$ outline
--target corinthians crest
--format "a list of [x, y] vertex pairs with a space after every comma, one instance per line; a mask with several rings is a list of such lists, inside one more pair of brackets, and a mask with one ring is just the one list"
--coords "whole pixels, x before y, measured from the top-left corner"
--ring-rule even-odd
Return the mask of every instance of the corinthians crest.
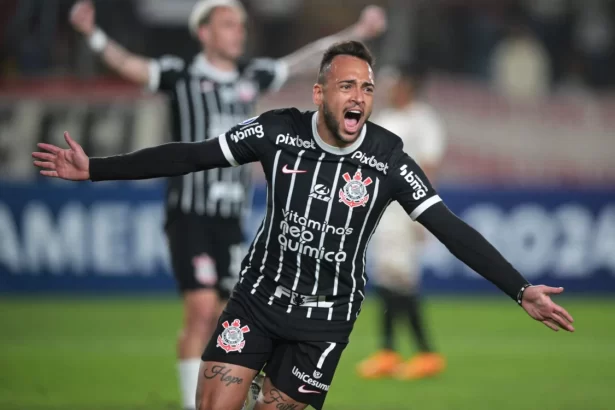
[[250, 331], [249, 327], [246, 325], [241, 328], [240, 319], [236, 319], [230, 324], [226, 320], [222, 325], [224, 328], [223, 332], [217, 338], [217, 347], [220, 347], [228, 353], [232, 351], [236, 351], [241, 352], [241, 351], [245, 345], [245, 342], [243, 334]]
[[356, 171], [352, 179], [347, 171], [342, 177], [347, 182], [339, 192], [339, 201], [344, 203], [352, 208], [360, 206], [365, 206], [369, 199], [366, 187], [370, 185], [373, 181], [369, 176], [364, 181], [362, 178], [362, 174], [360, 171]]

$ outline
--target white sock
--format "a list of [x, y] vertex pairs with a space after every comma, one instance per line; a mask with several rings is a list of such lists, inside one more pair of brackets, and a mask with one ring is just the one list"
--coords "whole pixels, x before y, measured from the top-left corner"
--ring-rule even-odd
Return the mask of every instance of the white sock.
[[200, 358], [192, 358], [190, 359], [181, 359], [178, 364], [179, 379], [182, 398], [182, 404], [185, 409], [196, 409], [196, 393], [198, 381], [199, 371], [201, 360]]

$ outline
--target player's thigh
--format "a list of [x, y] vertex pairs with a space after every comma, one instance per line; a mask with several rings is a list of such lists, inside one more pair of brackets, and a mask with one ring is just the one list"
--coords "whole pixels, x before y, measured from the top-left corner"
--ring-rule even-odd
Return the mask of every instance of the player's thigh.
[[208, 344], [202, 356], [202, 370], [199, 376], [199, 388], [197, 394], [197, 402], [204, 403], [211, 403], [209, 408], [201, 404], [201, 409], [240, 409], [248, 393], [252, 379], [260, 371], [271, 356], [273, 349], [273, 340], [271, 336], [258, 322], [238, 301], [230, 300], [219, 319], [213, 335]]
[[299, 403], [308, 404], [317, 409], [322, 408], [332, 381], [342, 353], [347, 344], [330, 342], [285, 342], [276, 346], [264, 370], [275, 388]]
[[202, 356], [202, 361], [223, 363], [245, 367], [257, 371], [261, 370], [271, 356], [273, 349], [273, 338], [261, 324], [248, 312], [244, 309], [242, 305], [232, 299], [227, 305], [219, 318], [213, 334]]
[[292, 398], [275, 387], [270, 378], [266, 376], [262, 390], [262, 394], [259, 398], [255, 407], [254, 410], [278, 410], [282, 409], [293, 410], [304, 410], [309, 404], [299, 402]]
[[241, 410], [250, 388], [251, 382], [258, 371], [253, 369], [229, 363], [212, 361], [205, 361], [201, 363], [198, 380], [196, 401], [198, 410]]
[[218, 281], [216, 287], [222, 300], [227, 300], [238, 281], [240, 276], [241, 264], [246, 252], [245, 243], [241, 224], [239, 220], [220, 220], [215, 223], [216, 231], [216, 237], [212, 244], [216, 265]]
[[215, 289], [204, 288], [204, 289], [191, 290], [183, 292], [184, 320], [185, 328], [204, 328], [207, 332], [215, 324], [221, 313], [220, 301], [218, 293]]
[[169, 216], [165, 227], [173, 271], [178, 287], [182, 294], [191, 291], [203, 289], [216, 289], [218, 278], [212, 241], [206, 234], [208, 227], [207, 218], [189, 214], [175, 214]]

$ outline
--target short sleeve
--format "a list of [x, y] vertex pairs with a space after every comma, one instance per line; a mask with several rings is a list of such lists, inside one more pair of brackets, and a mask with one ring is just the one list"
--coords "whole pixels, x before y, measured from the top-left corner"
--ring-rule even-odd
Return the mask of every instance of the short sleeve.
[[270, 91], [274, 92], [280, 89], [288, 79], [288, 67], [286, 63], [281, 60], [277, 60], [269, 58], [255, 58], [249, 62], [245, 70], [255, 79], [259, 86], [259, 91], [262, 93]]
[[221, 148], [227, 160], [231, 165], [236, 166], [261, 160], [266, 153], [267, 148], [271, 146], [270, 140], [281, 131], [278, 131], [286, 124], [282, 116], [277, 115], [270, 111], [244, 121], [238, 124], [225, 133], [221, 134], [218, 138]]
[[185, 70], [186, 64], [184, 60], [175, 56], [166, 55], [158, 59], [152, 59], [149, 63], [149, 73], [148, 90], [152, 92], [162, 91], [164, 92], [173, 91], [178, 80], [182, 72]]
[[405, 210], [412, 220], [415, 220], [428, 208], [441, 201], [441, 199], [419, 166], [412, 158], [402, 151], [402, 144], [400, 143], [397, 150], [400, 151], [395, 153], [398, 159], [394, 164], [390, 177], [392, 196]]

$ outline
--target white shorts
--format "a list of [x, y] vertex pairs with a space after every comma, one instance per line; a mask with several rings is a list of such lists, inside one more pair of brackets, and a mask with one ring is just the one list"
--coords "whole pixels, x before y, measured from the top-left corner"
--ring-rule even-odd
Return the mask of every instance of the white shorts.
[[409, 216], [397, 203], [393, 203], [384, 214], [372, 239], [371, 254], [373, 262], [373, 270], [370, 275], [376, 284], [383, 287], [396, 289], [405, 288], [410, 290], [418, 284], [420, 277], [420, 252], [423, 241], [424, 229], [421, 225], [410, 220]]

